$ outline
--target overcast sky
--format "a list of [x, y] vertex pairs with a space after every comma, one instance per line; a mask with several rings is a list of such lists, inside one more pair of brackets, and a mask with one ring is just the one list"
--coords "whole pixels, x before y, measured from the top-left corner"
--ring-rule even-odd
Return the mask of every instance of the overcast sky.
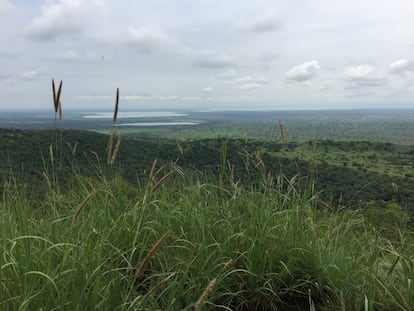
[[408, 107], [414, 107], [414, 0], [408, 0], [144, 0], [0, 0], [0, 109], [52, 108], [51, 79], [63, 80], [63, 109], [112, 109], [117, 86], [121, 94], [121, 105], [124, 109], [173, 108], [214, 109], [262, 109]]

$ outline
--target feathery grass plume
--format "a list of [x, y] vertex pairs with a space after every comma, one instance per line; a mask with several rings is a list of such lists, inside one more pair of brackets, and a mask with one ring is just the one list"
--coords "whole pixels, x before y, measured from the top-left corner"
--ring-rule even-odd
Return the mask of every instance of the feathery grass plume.
[[56, 114], [58, 110], [58, 108], [56, 104], [56, 92], [54, 79], [52, 79], [52, 84], [53, 98], [54, 110]]
[[59, 110], [60, 101], [62, 85], [62, 81], [61, 79], [59, 86], [57, 94], [55, 98], [55, 104], [54, 102], [55, 110], [55, 114], [57, 114]]
[[112, 130], [111, 134], [108, 141], [107, 148], [107, 163], [110, 164], [112, 157], [112, 153], [113, 145], [115, 134], [115, 130]]
[[55, 84], [54, 79], [52, 79], [52, 83], [53, 99], [55, 115], [55, 119], [56, 119], [56, 115], [59, 114], [59, 119], [62, 120], [62, 109], [60, 99], [61, 95], [62, 85], [63, 81], [61, 79], [57, 93], [56, 92]]
[[149, 176], [149, 180], [153, 179], [156, 166], [157, 162], [157, 158], [156, 160], [155, 158], [152, 164]]
[[163, 279], [152, 287], [149, 291], [145, 294], [144, 299], [155, 294], [157, 291], [169, 281], [171, 277], [175, 275], [175, 273], [172, 273], [171, 275], [166, 278]]
[[116, 158], [119, 151], [122, 139], [122, 134], [119, 134], [117, 138], [117, 140], [114, 151], [113, 152], [110, 163], [112, 166], [115, 162]]
[[43, 171], [42, 174], [46, 181], [49, 188], [50, 189], [52, 189], [52, 187], [49, 177], [45, 171]]
[[81, 212], [92, 198], [96, 195], [97, 191], [95, 190], [87, 195], [87, 196], [82, 202], [77, 209], [76, 212], [73, 217], [72, 222], [74, 224], [79, 216]]
[[161, 237], [151, 248], [146, 255], [139, 265], [134, 275], [134, 278], [137, 279], [141, 278], [147, 267], [150, 260], [163, 243], [167, 238], [170, 233], [170, 230], [167, 230]]
[[115, 107], [114, 112], [113, 121], [113, 125], [115, 125], [117, 119], [119, 104], [119, 88], [117, 88], [116, 97]]
[[224, 272], [224, 271], [228, 269], [229, 266], [233, 264], [233, 262], [234, 262], [232, 258], [230, 258], [224, 265], [220, 272], [220, 274]]
[[181, 157], [183, 156], [184, 152], [182, 146], [178, 143], [177, 142], [178, 155], [175, 161], [174, 160], [174, 164], [177, 164]]
[[73, 157], [74, 156], [75, 156], [77, 149], [78, 145], [78, 141], [76, 141], [72, 147], [72, 144], [68, 142], [66, 142], [66, 144], [70, 149]]
[[258, 150], [255, 157], [257, 162], [256, 163], [256, 168], [259, 168], [264, 169], [265, 167], [264, 161], [263, 161], [262, 157], [262, 153], [259, 151]]
[[58, 90], [56, 97], [55, 108], [55, 112], [59, 111], [58, 110], [58, 108], [60, 100], [62, 87], [63, 82], [61, 79]]
[[397, 193], [399, 189], [398, 190], [398, 185], [396, 183], [392, 182], [391, 185], [392, 189], [394, 193]]
[[283, 142], [285, 138], [284, 128], [282, 123], [280, 119], [278, 121], [279, 132], [280, 134], [280, 140]]
[[176, 170], [175, 168], [173, 169], [162, 177], [153, 187], [151, 190], [151, 194], [158, 190], [159, 187], [170, 177], [176, 172]]
[[177, 147], [180, 155], [183, 156], [184, 152], [183, 147], [179, 144], [181, 143], [177, 143]]
[[215, 287], [217, 283], [217, 277], [215, 278], [209, 282], [207, 286], [203, 292], [200, 296], [195, 305], [194, 310], [197, 311], [201, 311], [205, 304], [209, 295], [213, 290]]
[[300, 173], [298, 173], [294, 175], [289, 181], [289, 185], [293, 186], [297, 181], [299, 178]]
[[194, 310], [197, 311], [201, 311], [207, 301], [208, 295], [212, 292], [215, 287], [217, 283], [218, 278], [232, 263], [233, 265], [233, 259], [230, 258], [225, 264], [219, 273], [214, 279], [209, 282], [207, 286], [202, 293], [196, 303], [195, 306]]
[[72, 155], [75, 156], [77, 149], [78, 145], [78, 141], [76, 141], [72, 149]]

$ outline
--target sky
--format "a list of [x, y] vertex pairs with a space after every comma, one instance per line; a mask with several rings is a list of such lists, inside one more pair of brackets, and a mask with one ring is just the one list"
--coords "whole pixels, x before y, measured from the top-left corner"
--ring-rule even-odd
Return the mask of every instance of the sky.
[[0, 0], [0, 109], [48, 109], [53, 107], [51, 82], [63, 80], [62, 109], [84, 109], [89, 110], [112, 109], [117, 88], [121, 89], [120, 106], [124, 109], [319, 109], [354, 108], [414, 108], [414, 0], [404, 0], [166, 0]]

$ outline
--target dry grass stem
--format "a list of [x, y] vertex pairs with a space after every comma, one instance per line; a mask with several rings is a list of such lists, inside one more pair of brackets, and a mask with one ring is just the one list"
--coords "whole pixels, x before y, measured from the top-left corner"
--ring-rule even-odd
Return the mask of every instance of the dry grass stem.
[[150, 260], [163, 243], [167, 238], [170, 233], [169, 229], [167, 232], [163, 234], [159, 240], [154, 244], [148, 252], [144, 259], [142, 260], [135, 273], [134, 276], [135, 279], [139, 279], [142, 275], [146, 269]]
[[59, 101], [58, 105], [59, 119], [60, 120], [62, 120], [62, 105], [60, 101]]
[[343, 292], [341, 289], [340, 294], [340, 301], [341, 311], [346, 311], [346, 308], [344, 298]]
[[162, 177], [154, 186], [151, 190], [151, 193], [153, 193], [158, 190], [158, 189], [167, 179], [173, 175], [176, 171], [174, 168], [173, 170], [172, 170]]
[[117, 140], [117, 144], [116, 142], [115, 148], [112, 155], [110, 163], [112, 165], [114, 164], [119, 151], [122, 139], [122, 134], [120, 134], [119, 136], [118, 134]]
[[76, 212], [73, 217], [72, 222], [73, 223], [75, 223], [81, 212], [92, 198], [96, 195], [97, 191], [94, 191], [88, 194], [88, 195], [82, 202], [77, 209]]
[[113, 130], [110, 135], [107, 147], [107, 162], [110, 163], [111, 161], [112, 155], [113, 143], [115, 135], [115, 131]]

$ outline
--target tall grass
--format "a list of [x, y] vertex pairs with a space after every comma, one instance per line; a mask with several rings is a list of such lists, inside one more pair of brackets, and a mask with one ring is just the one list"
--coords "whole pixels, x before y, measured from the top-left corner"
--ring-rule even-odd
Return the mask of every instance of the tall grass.
[[[399, 240], [390, 241], [368, 226], [360, 212], [334, 212], [316, 209], [317, 198], [310, 187], [300, 187], [291, 179], [278, 178], [257, 188], [246, 185], [225, 183], [225, 177], [220, 190], [215, 178], [199, 173], [173, 174], [152, 192], [156, 179], [148, 184], [145, 180], [132, 187], [119, 176], [110, 179], [77, 177], [72, 189], [62, 194], [52, 214], [48, 203], [35, 207], [26, 189], [12, 180], [6, 183], [0, 203], [1, 223], [0, 310], [159, 310], [221, 310], [376, 310], [409, 310], [414, 308], [412, 281], [414, 276], [413, 247], [411, 233], [401, 232]], [[165, 168], [157, 174], [166, 177], [171, 169]]]

